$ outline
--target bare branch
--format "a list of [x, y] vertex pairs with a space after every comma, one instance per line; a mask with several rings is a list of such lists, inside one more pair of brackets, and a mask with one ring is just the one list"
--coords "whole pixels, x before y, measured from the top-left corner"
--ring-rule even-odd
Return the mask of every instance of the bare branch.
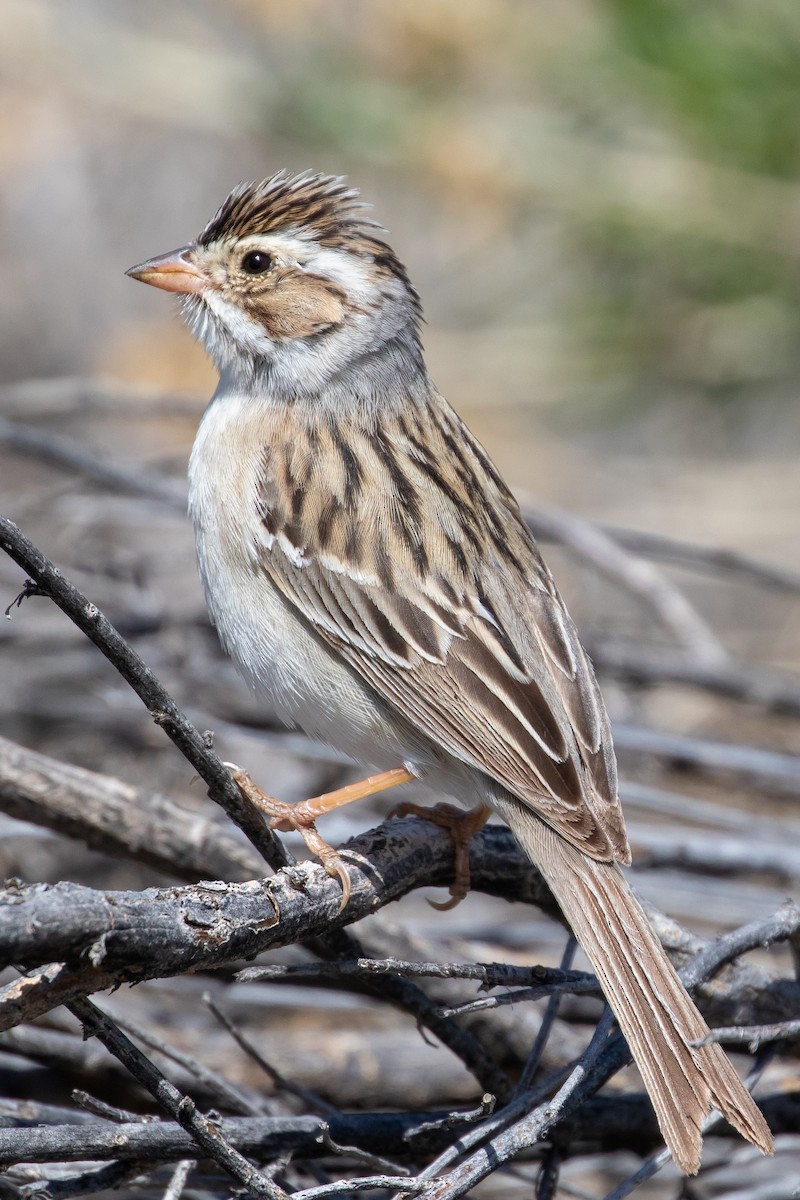
[[756, 705], [770, 712], [800, 715], [800, 683], [792, 676], [782, 676], [734, 663], [714, 666], [704, 664], [684, 655], [677, 655], [674, 651], [640, 645], [633, 646], [606, 639], [587, 636], [583, 640], [599, 672], [641, 685], [682, 684], [698, 688], [720, 696]]
[[[118, 979], [139, 980], [218, 966], [350, 924], [419, 886], [441, 884], [452, 875], [452, 845], [446, 833], [434, 832], [428, 823], [407, 818], [385, 824], [352, 840], [342, 850], [352, 874], [352, 896], [346, 909], [340, 914], [341, 888], [322, 868], [308, 862], [283, 870], [271, 878], [240, 883], [211, 882], [190, 886], [129, 892], [102, 892], [65, 882], [54, 885], [10, 885], [0, 893], [0, 944], [5, 962], [61, 962], [119, 972]], [[503, 826], [487, 826], [473, 843], [470, 863], [474, 887], [557, 910], [551, 895]], [[18, 993], [17, 981], [8, 987]]]
[[87, 1034], [98, 1038], [114, 1056], [120, 1060], [137, 1080], [150, 1091], [154, 1098], [190, 1135], [197, 1146], [249, 1191], [268, 1200], [287, 1200], [286, 1194], [265, 1175], [252, 1166], [225, 1138], [214, 1124], [199, 1113], [190, 1098], [180, 1093], [130, 1041], [107, 1015], [86, 999], [69, 1004], [70, 1010], [82, 1023]]
[[[467, 1133], [481, 1142], [490, 1132], [484, 1123], [474, 1124], [469, 1113], [443, 1112], [364, 1112], [342, 1113], [328, 1117], [300, 1115], [221, 1118], [218, 1123], [221, 1133], [240, 1153], [271, 1159], [286, 1149], [298, 1158], [319, 1155], [320, 1139], [325, 1133], [339, 1146], [353, 1145], [360, 1154], [382, 1151], [405, 1157], [413, 1146], [425, 1144], [429, 1151], [456, 1141], [464, 1147]], [[182, 1161], [195, 1150], [190, 1134], [174, 1121], [158, 1119], [121, 1125], [104, 1122], [8, 1127], [0, 1128], [0, 1165], [27, 1161], [44, 1162], [105, 1161], [164, 1163]], [[659, 1141], [658, 1126], [643, 1094], [611, 1094], [592, 1099], [563, 1119], [563, 1152], [566, 1156], [568, 1141], [605, 1149], [628, 1145], [647, 1150]], [[797, 1121], [797, 1103], [782, 1093], [758, 1099], [772, 1126], [778, 1133], [793, 1131]], [[723, 1125], [718, 1132], [729, 1139], [737, 1136], [732, 1129]], [[441, 1168], [432, 1164], [434, 1174]]]
[[530, 508], [530, 498], [523, 494], [522, 499], [526, 506], [526, 516], [536, 535], [562, 544], [588, 562], [601, 574], [611, 579], [647, 605], [676, 639], [681, 648], [704, 666], [719, 666], [727, 663], [728, 655], [706, 621], [697, 612], [683, 593], [654, 566], [621, 546], [612, 536], [595, 525], [561, 509], [552, 506], [536, 508], [535, 513]]
[[56, 760], [0, 738], [0, 808], [11, 816], [45, 826], [106, 853], [131, 858], [173, 876], [192, 881], [220, 877], [240, 882], [260, 874], [261, 860], [208, 819], [192, 813], [156, 793]]
[[800, 1018], [771, 1024], [743, 1026], [742, 1025], [716, 1028], [710, 1031], [707, 1036], [691, 1044], [701, 1047], [716, 1043], [746, 1043], [753, 1054], [765, 1042], [788, 1039], [797, 1039], [800, 1035]]
[[227, 769], [199, 733], [189, 722], [143, 661], [130, 647], [96, 606], [78, 591], [21, 532], [13, 522], [0, 515], [0, 548], [8, 554], [98, 648], [126, 680], [148, 709], [155, 722], [160, 725], [208, 785], [210, 797], [222, 806], [266, 860], [276, 869], [287, 864], [287, 856], [277, 839], [256, 810], [245, 801]]

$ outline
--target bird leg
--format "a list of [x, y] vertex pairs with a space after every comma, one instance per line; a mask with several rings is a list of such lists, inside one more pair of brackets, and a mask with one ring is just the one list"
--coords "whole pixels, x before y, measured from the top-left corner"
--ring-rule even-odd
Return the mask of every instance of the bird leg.
[[285, 832], [295, 830], [302, 836], [309, 851], [318, 858], [329, 875], [341, 879], [343, 894], [340, 912], [346, 907], [352, 892], [348, 868], [336, 850], [327, 843], [317, 831], [315, 823], [319, 817], [345, 805], [414, 779], [414, 775], [405, 768], [397, 768], [385, 771], [335, 790], [294, 804], [281, 801], [264, 793], [254, 782], [248, 772], [236, 768], [232, 772], [233, 779], [246, 799], [267, 816], [272, 829]]
[[444, 911], [454, 908], [464, 899], [470, 890], [469, 844], [473, 836], [485, 825], [492, 813], [490, 806], [480, 804], [468, 810], [446, 803], [439, 803], [432, 807], [420, 806], [410, 802], [401, 802], [390, 813], [391, 818], [412, 815], [431, 822], [449, 832], [454, 848], [454, 879], [449, 889], [451, 899], [445, 902], [428, 901], [432, 907]]

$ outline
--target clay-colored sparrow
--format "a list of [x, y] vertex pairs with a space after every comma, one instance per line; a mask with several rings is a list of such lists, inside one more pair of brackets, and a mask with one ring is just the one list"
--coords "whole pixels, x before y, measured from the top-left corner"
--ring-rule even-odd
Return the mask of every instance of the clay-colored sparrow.
[[190, 462], [190, 503], [207, 603], [223, 643], [253, 684], [288, 721], [390, 775], [373, 787], [421, 776], [437, 792], [499, 810], [550, 886], [594, 968], [634, 1056], [675, 1159], [686, 1172], [698, 1171], [702, 1122], [713, 1107], [766, 1153], [773, 1141], [761, 1114], [719, 1046], [691, 1046], [708, 1032], [617, 865], [630, 862], [608, 720], [591, 665], [516, 503], [488, 456], [430, 382], [419, 338], [420, 302], [404, 268], [364, 215], [357, 193], [335, 177], [279, 174], [262, 183], [237, 186], [194, 243], [131, 269], [134, 277], [180, 295], [186, 319], [219, 368], [220, 384], [200, 426]]

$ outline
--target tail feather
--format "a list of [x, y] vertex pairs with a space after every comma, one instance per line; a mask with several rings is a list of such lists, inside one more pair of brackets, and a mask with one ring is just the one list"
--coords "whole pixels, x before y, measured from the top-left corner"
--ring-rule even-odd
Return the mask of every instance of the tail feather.
[[694, 1175], [700, 1166], [703, 1121], [715, 1108], [745, 1137], [765, 1153], [773, 1153], [773, 1138], [761, 1113], [719, 1044], [696, 1048], [689, 1043], [705, 1036], [709, 1029], [684, 988], [618, 866], [589, 859], [517, 801], [504, 797], [495, 801], [528, 854], [546, 878], [578, 940], [589, 959], [625, 1037], [655, 1109], [664, 1138], [681, 1170]]

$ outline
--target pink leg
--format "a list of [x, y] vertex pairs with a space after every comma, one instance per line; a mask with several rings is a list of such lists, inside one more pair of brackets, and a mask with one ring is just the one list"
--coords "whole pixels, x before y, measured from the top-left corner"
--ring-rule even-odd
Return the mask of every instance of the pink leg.
[[234, 770], [231, 775], [246, 798], [257, 808], [269, 816], [272, 829], [284, 831], [295, 830], [301, 834], [310, 852], [319, 859], [329, 875], [340, 878], [343, 894], [340, 911], [346, 908], [351, 892], [349, 871], [336, 850], [327, 843], [316, 830], [315, 822], [317, 818], [345, 805], [403, 783], [411, 781], [415, 778], [406, 768], [395, 768], [369, 777], [331, 792], [294, 804], [286, 803], [268, 795], [259, 788], [246, 771]]

